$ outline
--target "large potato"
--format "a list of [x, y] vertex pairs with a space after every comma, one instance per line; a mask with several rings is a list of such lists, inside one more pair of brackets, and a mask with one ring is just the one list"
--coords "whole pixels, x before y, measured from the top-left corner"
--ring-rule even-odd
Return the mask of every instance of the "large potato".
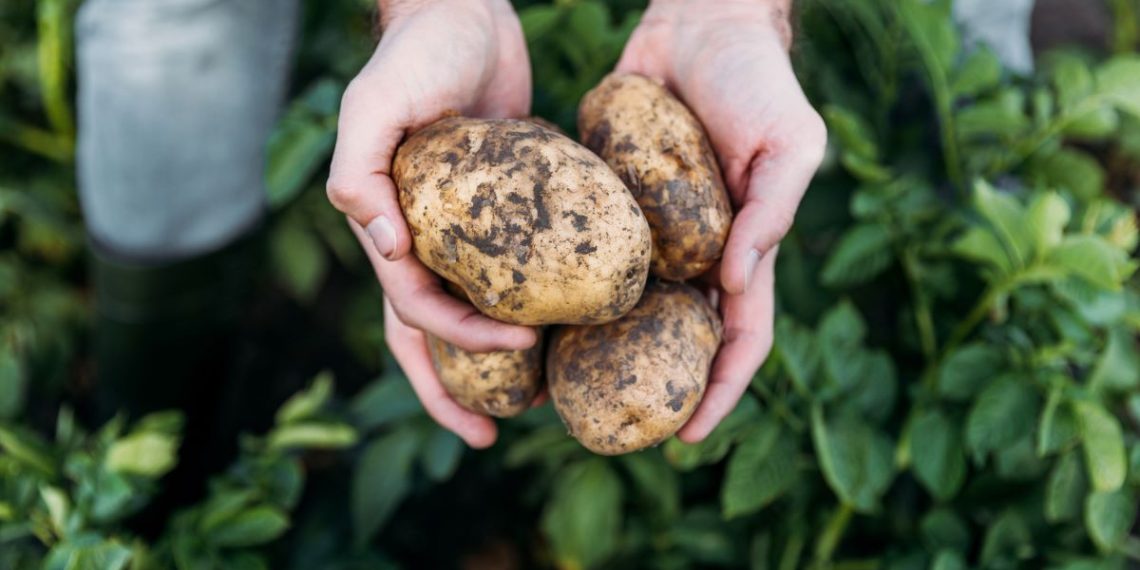
[[541, 387], [542, 371], [542, 329], [538, 328], [538, 342], [531, 349], [516, 351], [501, 351], [486, 353], [471, 353], [432, 335], [427, 335], [429, 352], [436, 371], [445, 390], [463, 407], [476, 413], [504, 418], [518, 415], [528, 408]]
[[644, 215], [619, 178], [595, 155], [571, 139], [524, 120], [487, 120], [453, 117], [433, 123], [409, 137], [396, 152], [392, 175], [399, 189], [401, 207], [413, 235], [414, 252], [421, 261], [438, 274], [460, 286], [478, 309], [497, 320], [523, 325], [604, 323], [619, 317], [635, 305], [644, 287], [651, 253], [650, 233]]
[[602, 325], [561, 327], [554, 333], [547, 355], [548, 386], [555, 408], [572, 435], [593, 452], [605, 455], [623, 454], [657, 444], [674, 434], [688, 420], [703, 396], [712, 360], [721, 341], [721, 324], [718, 316], [701, 293], [689, 285], [651, 280], [643, 297], [634, 309], [617, 321]]
[[663, 87], [643, 76], [611, 74], [584, 97], [579, 109], [578, 126], [584, 143], [607, 162], [633, 192], [649, 222], [653, 235], [652, 274], [665, 279], [685, 280], [703, 273], [720, 259], [732, 221], [732, 212], [719, 167], [703, 127], [692, 113]]

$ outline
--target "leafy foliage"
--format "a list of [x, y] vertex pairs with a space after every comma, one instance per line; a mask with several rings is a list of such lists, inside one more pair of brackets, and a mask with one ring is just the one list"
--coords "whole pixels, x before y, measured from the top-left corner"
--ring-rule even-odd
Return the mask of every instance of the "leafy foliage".
[[[501, 443], [477, 454], [429, 420], [392, 360], [376, 348], [384, 342], [375, 284], [352, 236], [324, 198], [321, 183], [333, 140], [339, 92], [368, 56], [373, 40], [363, 1], [308, 2], [292, 100], [269, 144], [270, 278], [300, 311], [324, 315], [334, 297], [344, 309], [329, 314], [354, 360], [359, 391], [337, 395], [328, 374], [285, 402], [262, 437], [243, 436], [237, 461], [213, 477], [203, 498], [143, 533], [138, 522], [178, 469], [183, 420], [174, 412], [111, 422], [88, 434], [60, 399], [82, 395], [83, 336], [90, 318], [71, 163], [74, 143], [69, 30], [75, 2], [43, 0], [0, 5], [0, 144], [4, 149], [0, 200], [0, 567], [95, 568], [344, 568], [437, 567], [491, 560], [492, 566], [692, 568], [1020, 568], [1115, 569], [1140, 559], [1140, 539], [1133, 535], [1140, 481], [1139, 298], [1134, 280], [1140, 152], [1140, 65], [1135, 1], [1111, 0], [1114, 54], [1095, 54], [1069, 49], [1043, 55], [1034, 76], [1012, 75], [985, 46], [967, 49], [954, 28], [950, 0], [819, 0], [799, 2], [797, 73], [830, 129], [830, 150], [778, 259], [778, 315], [773, 353], [731, 415], [702, 443], [672, 441], [632, 456], [599, 459], [570, 440], [549, 405], [500, 424]], [[615, 62], [644, 2], [517, 2], [534, 64], [535, 111], [572, 132], [577, 101]]]

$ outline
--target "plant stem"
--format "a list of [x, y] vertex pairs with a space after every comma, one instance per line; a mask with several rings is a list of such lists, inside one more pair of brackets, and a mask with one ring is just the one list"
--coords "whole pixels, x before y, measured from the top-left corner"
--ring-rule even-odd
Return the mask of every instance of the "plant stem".
[[939, 61], [927, 37], [918, 31], [905, 13], [899, 13], [900, 19], [908, 29], [910, 37], [918, 52], [928, 79], [937, 114], [945, 164], [948, 178], [960, 194], [964, 195], [966, 192], [955, 123], [952, 106], [953, 100], [945, 70]]
[[1052, 122], [1024, 138], [1008, 153], [1004, 155], [1002, 160], [998, 162], [988, 170], [987, 176], [991, 177], [999, 173], [1006, 172], [1019, 165], [1035, 153], [1049, 140], [1058, 135], [1075, 120], [1082, 116], [1095, 111], [1104, 103], [1100, 97], [1093, 96], [1085, 99], [1068, 110], [1057, 115]]
[[980, 323], [985, 317], [994, 301], [1007, 288], [1003, 285], [997, 286], [990, 286], [984, 295], [961, 322], [955, 327], [941, 353], [943, 357], [959, 346]]
[[928, 296], [919, 281], [917, 271], [917, 262], [912, 249], [905, 249], [900, 255], [913, 298], [914, 306], [914, 315], [916, 327], [919, 333], [920, 343], [924, 358], [928, 365], [936, 358], [937, 344], [932, 313]]
[[817, 542], [813, 562], [813, 568], [824, 568], [829, 565], [834, 552], [847, 528], [853, 513], [852, 507], [842, 502], [832, 514]]
[[785, 547], [778, 566], [779, 570], [796, 570], [799, 566], [799, 560], [804, 544], [804, 537], [802, 529], [797, 529], [788, 539], [785, 544]]

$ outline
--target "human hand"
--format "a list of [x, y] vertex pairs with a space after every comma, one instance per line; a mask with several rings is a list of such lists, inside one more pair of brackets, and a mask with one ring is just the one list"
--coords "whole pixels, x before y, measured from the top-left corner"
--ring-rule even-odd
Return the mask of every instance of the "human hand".
[[704, 125], [720, 164], [736, 213], [720, 265], [704, 277], [713, 289], [724, 321], [724, 342], [712, 366], [708, 388], [698, 409], [677, 435], [689, 444], [703, 440], [734, 407], [773, 345], [774, 271], [778, 243], [790, 229], [800, 201], [823, 156], [826, 145], [826, 127], [817, 112], [809, 105], [794, 74], [787, 51], [791, 42], [788, 16], [791, 0], [654, 0], [626, 46], [616, 71], [638, 73], [661, 81], [684, 101]]
[[481, 315], [474, 307], [445, 293], [439, 278], [411, 255], [411, 234], [402, 215], [390, 170], [396, 148], [405, 135], [454, 111], [469, 116], [496, 118], [525, 116], [529, 112], [531, 87], [530, 67], [521, 28], [508, 0], [380, 0], [384, 35], [370, 60], [347, 88], [341, 103], [337, 140], [327, 185], [329, 201], [349, 218], [349, 223], [368, 256], [384, 291], [386, 340], [428, 413], [440, 424], [460, 436], [472, 447], [489, 447], [497, 435], [491, 419], [467, 411], [454, 402], [442, 388], [429, 359], [423, 330], [473, 352], [530, 348], [537, 340], [531, 328], [505, 324]]

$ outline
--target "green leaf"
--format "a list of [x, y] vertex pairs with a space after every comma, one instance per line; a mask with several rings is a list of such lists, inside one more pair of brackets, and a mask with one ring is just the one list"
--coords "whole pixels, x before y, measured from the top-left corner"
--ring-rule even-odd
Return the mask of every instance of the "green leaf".
[[1030, 251], [1034, 242], [1032, 230], [1029, 225], [1025, 211], [1015, 198], [1005, 193], [999, 192], [983, 180], [978, 180], [974, 186], [974, 206], [989, 223], [999, 237], [1006, 252], [1017, 268], [1023, 267], [1030, 258]]
[[1076, 141], [1101, 141], [1113, 135], [1120, 126], [1120, 115], [1112, 106], [1101, 106], [1082, 114], [1077, 115], [1066, 123], [1062, 133], [1067, 140]]
[[987, 228], [974, 226], [968, 229], [952, 244], [951, 249], [958, 256], [978, 262], [998, 271], [999, 276], [1011, 273], [1014, 267], [1014, 260], [1010, 257], [997, 234]]
[[322, 371], [313, 381], [309, 388], [294, 395], [281, 406], [276, 415], [276, 422], [281, 425], [307, 419], [315, 415], [325, 406], [333, 391], [333, 384], [332, 373], [328, 371]]
[[821, 275], [823, 284], [832, 287], [847, 287], [867, 282], [875, 277], [890, 265], [893, 256], [890, 248], [891, 238], [889, 230], [881, 224], [866, 223], [853, 226], [847, 230], [833, 249], [824, 266]]
[[604, 459], [590, 459], [569, 466], [557, 475], [551, 497], [542, 516], [542, 529], [550, 542], [557, 565], [563, 568], [591, 568], [606, 560], [617, 548], [622, 519], [622, 488], [620, 480]]
[[1012, 445], [1008, 446], [994, 457], [997, 476], [1003, 479], [1017, 481], [1030, 481], [1039, 479], [1044, 473], [1048, 465], [1035, 453], [1034, 439], [1032, 433], [1026, 433]]
[[938, 410], [926, 410], [918, 413], [910, 427], [910, 453], [915, 474], [920, 483], [939, 501], [946, 501], [954, 497], [965, 481], [966, 471], [966, 462], [962, 447], [960, 426]]
[[1068, 401], [1064, 399], [1062, 391], [1059, 387], [1055, 387], [1050, 393], [1038, 428], [1037, 454], [1042, 457], [1060, 450], [1076, 442], [1079, 437], [1079, 429], [1076, 418]]
[[926, 65], [933, 68], [929, 72], [945, 76], [956, 58], [959, 50], [959, 40], [951, 13], [949, 2], [925, 2], [918, 0], [902, 0], [898, 4], [902, 21], [910, 39], [918, 46]]
[[328, 269], [328, 261], [326, 253], [318, 237], [304, 226], [298, 223], [282, 223], [277, 226], [270, 239], [270, 250], [275, 272], [290, 293], [303, 302], [311, 302], [316, 295]]
[[998, 86], [1001, 78], [1002, 70], [1001, 64], [992, 50], [985, 45], [973, 50], [954, 72], [950, 87], [953, 94], [958, 97], [974, 96]]
[[862, 342], [866, 334], [866, 324], [856, 308], [851, 302], [846, 300], [841, 302], [823, 316], [819, 325], [818, 336], [819, 347], [825, 370], [838, 392], [842, 392], [855, 386], [862, 377], [864, 366], [853, 366], [851, 361], [863, 355]]
[[355, 425], [362, 431], [367, 431], [397, 422], [422, 413], [423, 408], [407, 380], [398, 374], [376, 380], [363, 389], [352, 401], [351, 410]]
[[986, 136], [994, 136], [1004, 139], [1012, 139], [1025, 133], [1031, 125], [1031, 121], [1025, 112], [1023, 99], [1007, 94], [991, 99], [983, 100], [958, 110], [955, 116], [958, 135], [965, 139]]
[[649, 505], [654, 513], [658, 514], [663, 520], [673, 520], [679, 515], [681, 508], [681, 486], [678, 474], [659, 451], [647, 450], [642, 452], [624, 455], [619, 458], [620, 463], [624, 466], [634, 484], [634, 488], [643, 503]]
[[1140, 386], [1140, 354], [1137, 353], [1136, 340], [1132, 332], [1120, 325], [1109, 329], [1107, 342], [1088, 380], [1088, 384], [1095, 389], [1106, 389], [1116, 391], [1130, 391]]
[[[735, 440], [749, 426], [762, 421], [759, 406], [755, 398], [746, 393], [731, 413], [701, 442], [694, 444], [686, 444], [673, 437], [665, 443], [663, 451], [665, 457], [672, 466], [681, 471], [689, 471], [697, 467], [718, 462], [726, 456]], [[565, 430], [559, 427], [561, 439], [565, 440]]]
[[735, 450], [729, 460], [721, 497], [722, 509], [725, 518], [731, 518], [752, 513], [762, 509], [788, 491], [799, 479], [796, 458], [798, 451], [797, 441], [775, 420], [769, 419], [754, 427]]
[[421, 458], [425, 473], [433, 480], [438, 482], [445, 481], [450, 478], [458, 466], [464, 450], [462, 440], [453, 433], [443, 428], [434, 427], [422, 453]]
[[537, 5], [528, 7], [520, 11], [518, 15], [525, 36], [528, 42], [532, 42], [553, 30], [560, 20], [562, 10], [559, 6], [549, 5]]
[[1072, 452], [1062, 455], [1054, 466], [1046, 482], [1044, 513], [1046, 520], [1054, 523], [1075, 520], [1080, 515], [1085, 497], [1088, 491], [1088, 483], [1078, 454]]
[[1096, 492], [1089, 495], [1086, 502], [1085, 515], [1085, 526], [1092, 541], [1102, 552], [1111, 552], [1119, 548], [1124, 541], [1137, 516], [1136, 501], [1128, 489], [1120, 489], [1112, 492]]
[[1050, 74], [1053, 85], [1057, 93], [1057, 100], [1063, 111], [1069, 110], [1093, 92], [1093, 75], [1085, 61], [1080, 57], [1069, 52], [1055, 52], [1047, 56], [1045, 62]]
[[879, 157], [879, 150], [872, 127], [860, 116], [852, 111], [830, 103], [821, 109], [821, 113], [827, 125], [829, 136], [833, 136], [838, 142], [843, 150], [861, 158], [876, 162]]
[[1040, 153], [1030, 160], [1027, 166], [1031, 179], [1039, 185], [1065, 189], [1081, 200], [1087, 201], [1103, 194], [1105, 186], [1106, 174], [1104, 169], [1096, 158], [1083, 151], [1068, 147], [1061, 147], [1052, 152]]
[[884, 350], [878, 349], [863, 353], [856, 366], [863, 373], [862, 378], [853, 395], [851, 402], [862, 414], [864, 418], [874, 422], [881, 423], [889, 419], [894, 408], [898, 387], [897, 375], [894, 364], [888, 352]]
[[26, 380], [22, 362], [16, 354], [14, 349], [6, 343], [0, 341], [0, 420], [6, 420], [15, 417], [21, 410], [23, 406], [26, 384]]
[[1031, 433], [1036, 422], [1038, 405], [1036, 394], [1024, 379], [1007, 375], [993, 381], [978, 397], [968, 415], [966, 426], [966, 446], [973, 452], [975, 459], [979, 461], [988, 453], [1001, 450], [1015, 443], [1027, 433]]
[[272, 506], [260, 505], [239, 513], [214, 527], [204, 537], [206, 541], [215, 545], [225, 547], [247, 547], [260, 545], [273, 541], [285, 533], [289, 526], [289, 520], [287, 514], [281, 510]]
[[1035, 237], [1033, 244], [1037, 259], [1042, 259], [1050, 251], [1062, 241], [1064, 230], [1070, 219], [1070, 209], [1068, 203], [1055, 192], [1043, 192], [1036, 195], [1029, 205], [1028, 210], [1028, 220]]
[[356, 430], [351, 426], [338, 422], [309, 421], [300, 423], [294, 423], [275, 428], [269, 435], [268, 440], [269, 449], [280, 450], [297, 448], [312, 449], [339, 449], [352, 446], [356, 443], [358, 438]]
[[0, 427], [0, 449], [22, 464], [26, 465], [45, 475], [53, 476], [56, 470], [55, 462], [47, 445], [38, 434], [29, 430], [17, 427], [10, 428]]
[[266, 187], [269, 206], [273, 209], [280, 209], [294, 199], [309, 183], [319, 168], [323, 166], [331, 156], [335, 139], [335, 130], [330, 126], [307, 117], [294, 116], [280, 122], [268, 143], [266, 170]]
[[881, 183], [890, 181], [893, 175], [892, 171], [888, 168], [870, 159], [848, 152], [843, 152], [840, 156], [840, 162], [849, 173], [858, 180], [864, 182]]
[[1117, 56], [1100, 65], [1095, 72], [1097, 94], [1105, 98], [1119, 109], [1135, 116], [1140, 116], [1140, 57], [1132, 54]]
[[177, 463], [178, 438], [167, 434], [143, 431], [134, 433], [114, 442], [108, 450], [104, 460], [107, 469], [113, 472], [129, 473], [154, 478], [159, 477], [171, 470]]
[[1115, 491], [1123, 485], [1127, 470], [1127, 464], [1121, 427], [1116, 418], [1099, 404], [1086, 401], [1076, 401], [1073, 405], [1079, 423], [1088, 474], [1094, 490], [1104, 492]]
[[376, 439], [365, 448], [353, 475], [352, 498], [352, 511], [355, 541], [359, 545], [365, 544], [383, 526], [410, 489], [410, 470], [420, 443], [415, 430], [401, 429]]
[[39, 489], [40, 498], [46, 507], [53, 528], [56, 535], [60, 537], [66, 536], [68, 530], [68, 522], [71, 512], [71, 502], [68, 496], [64, 491], [57, 487], [49, 485], [41, 485]]
[[821, 405], [814, 405], [812, 409], [812, 437], [817, 456], [826, 481], [843, 503], [849, 505], [857, 512], [870, 513], [877, 511], [880, 498], [894, 477], [893, 444], [885, 435], [875, 431], [854, 416], [843, 416], [837, 421], [825, 421]]
[[952, 550], [942, 550], [937, 553], [931, 566], [931, 570], [967, 570], [968, 567], [962, 554]]
[[939, 393], [948, 400], [959, 401], [969, 400], [992, 378], [994, 371], [1003, 369], [1004, 360], [1000, 350], [990, 344], [972, 343], [960, 346], [948, 355], [939, 369]]
[[1013, 510], [1006, 510], [988, 527], [984, 540], [980, 559], [983, 565], [997, 565], [1001, 563], [1009, 564], [1015, 561], [1030, 558], [1034, 552], [1031, 533], [1023, 517]]
[[815, 389], [815, 379], [821, 363], [820, 349], [811, 330], [784, 315], [777, 320], [775, 341], [773, 351], [779, 358], [798, 392], [802, 395], [810, 397]]
[[925, 515], [920, 522], [920, 530], [923, 542], [929, 550], [934, 551], [948, 549], [964, 553], [968, 552], [972, 536], [969, 528], [959, 515], [946, 508], [935, 508]]

